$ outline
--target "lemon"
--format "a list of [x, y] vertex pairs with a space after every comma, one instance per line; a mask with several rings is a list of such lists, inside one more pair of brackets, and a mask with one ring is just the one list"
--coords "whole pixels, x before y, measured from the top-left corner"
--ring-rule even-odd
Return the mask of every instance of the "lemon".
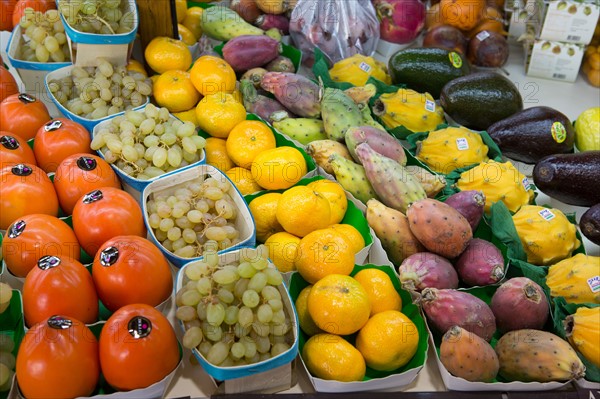
[[600, 150], [600, 107], [594, 107], [588, 109], [579, 115], [575, 124], [575, 145], [579, 151], [583, 151]]

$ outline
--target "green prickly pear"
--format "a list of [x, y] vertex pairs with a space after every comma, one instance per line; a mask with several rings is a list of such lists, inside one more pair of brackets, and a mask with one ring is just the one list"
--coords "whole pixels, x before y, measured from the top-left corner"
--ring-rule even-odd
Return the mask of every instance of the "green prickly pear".
[[314, 141], [327, 139], [322, 120], [307, 118], [287, 118], [273, 123], [273, 127], [277, 130], [304, 145], [307, 145]]
[[375, 191], [384, 204], [405, 213], [409, 205], [414, 202], [428, 197], [421, 184], [399, 163], [374, 151], [368, 143], [361, 143], [354, 149], [357, 156], [364, 168], [367, 176]]
[[354, 126], [361, 126], [363, 123], [363, 116], [357, 104], [345, 93], [341, 90], [332, 88], [326, 88], [321, 103], [321, 113], [324, 124], [325, 131], [330, 139], [342, 142], [344, 141], [344, 135], [347, 129]]
[[376, 121], [375, 120], [372, 115], [370, 108], [367, 106], [363, 108], [361, 112], [363, 117], [363, 125], [367, 125], [375, 128], [381, 130], [386, 131], [385, 127]]
[[266, 35], [263, 30], [248, 23], [241, 18], [235, 11], [223, 6], [214, 6], [204, 10], [200, 23], [203, 32], [208, 36], [214, 39], [222, 41], [228, 41], [236, 37], [243, 35]]
[[364, 168], [358, 164], [337, 154], [332, 154], [330, 157], [330, 163], [334, 172], [336, 179], [346, 191], [350, 192], [355, 198], [366, 204], [368, 200], [373, 198], [378, 199], [377, 195], [367, 178]]

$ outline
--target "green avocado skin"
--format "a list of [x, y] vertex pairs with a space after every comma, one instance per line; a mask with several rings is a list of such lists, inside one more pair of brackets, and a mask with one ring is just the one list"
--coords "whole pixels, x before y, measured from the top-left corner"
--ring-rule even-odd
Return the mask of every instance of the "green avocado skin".
[[544, 157], [554, 154], [573, 153], [575, 133], [571, 122], [565, 115], [552, 108], [544, 106], [538, 106], [525, 109], [495, 123], [488, 128], [487, 132], [499, 147], [503, 155], [515, 160], [530, 164], [535, 163]]
[[579, 224], [582, 234], [595, 244], [600, 245], [600, 202], [587, 210], [582, 216]]
[[588, 207], [600, 203], [600, 151], [587, 151], [573, 154], [557, 154], [546, 157], [537, 162], [533, 171], [534, 184], [538, 189], [549, 196], [567, 204]]
[[477, 72], [466, 76], [457, 78], [447, 83], [443, 88], [440, 95], [440, 104], [446, 113], [457, 123], [468, 128], [478, 130], [486, 130], [489, 126], [522, 110], [523, 106], [523, 101], [518, 89], [509, 79], [494, 72]]
[[438, 99], [442, 89], [445, 84], [453, 79], [469, 74], [470, 70], [470, 66], [467, 60], [463, 56], [458, 53], [438, 48], [421, 48], [402, 49], [390, 57], [388, 64], [388, 69], [392, 78], [393, 83], [397, 85], [402, 84], [406, 85], [410, 89], [423, 93], [428, 92], [436, 99]]

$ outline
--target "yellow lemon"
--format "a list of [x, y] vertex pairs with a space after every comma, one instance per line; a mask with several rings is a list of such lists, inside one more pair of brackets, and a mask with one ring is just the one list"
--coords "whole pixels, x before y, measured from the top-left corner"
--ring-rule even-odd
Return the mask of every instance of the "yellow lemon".
[[231, 94], [221, 93], [216, 93], [204, 97], [198, 103], [196, 107], [196, 116], [201, 129], [213, 137], [227, 138], [231, 130], [238, 124], [246, 119], [246, 110], [240, 103], [235, 100]]
[[298, 256], [298, 249], [300, 241], [300, 238], [286, 232], [276, 232], [267, 239], [265, 243], [269, 251], [269, 257], [275, 265], [279, 271], [283, 273], [288, 272], [295, 271], [295, 261]]
[[285, 231], [276, 218], [276, 214], [278, 202], [281, 196], [281, 193], [269, 193], [257, 197], [249, 203], [249, 208], [255, 221], [256, 229], [256, 236], [259, 242], [264, 243], [272, 234]]

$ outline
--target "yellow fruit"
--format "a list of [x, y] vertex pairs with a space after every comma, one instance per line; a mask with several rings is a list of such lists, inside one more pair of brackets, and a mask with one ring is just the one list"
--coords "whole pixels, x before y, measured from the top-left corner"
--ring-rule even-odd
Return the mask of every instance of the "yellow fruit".
[[596, 52], [591, 54], [587, 57], [587, 61], [592, 69], [596, 69], [596, 70], [600, 69], [600, 53]]
[[597, 344], [600, 342], [600, 307], [590, 308], [584, 307], [580, 307], [573, 315], [569, 315], [564, 322], [568, 340], [573, 346], [577, 350], [588, 360], [597, 367], [600, 367], [600, 345]]
[[296, 268], [302, 277], [310, 283], [314, 283], [326, 276], [333, 274], [344, 275], [349, 275], [353, 270], [355, 263], [355, 255], [347, 240], [338, 231], [328, 228], [313, 231], [301, 239], [298, 249], [298, 255], [295, 264]]
[[267, 193], [267, 194], [257, 197], [249, 203], [249, 208], [255, 221], [256, 229], [256, 236], [259, 242], [264, 243], [272, 234], [284, 231], [277, 219], [276, 214], [278, 202], [281, 196], [281, 193]]
[[551, 297], [563, 297], [567, 303], [574, 303], [578, 304], [587, 303], [591, 303], [600, 304], [600, 292], [592, 290], [590, 281], [597, 279], [600, 272], [600, 257], [586, 255], [579, 253], [579, 254], [563, 260], [551, 266], [548, 270], [548, 274], [546, 278], [546, 283], [550, 290]]
[[600, 150], [600, 125], [600, 107], [592, 107], [581, 113], [578, 117], [575, 124], [575, 145], [579, 151]]
[[353, 276], [366, 290], [372, 306], [371, 311], [371, 316], [384, 311], [391, 310], [401, 311], [402, 307], [402, 301], [400, 296], [396, 290], [389, 276], [382, 270], [372, 268], [362, 270]]
[[296, 270], [295, 265], [295, 261], [298, 256], [298, 249], [300, 242], [300, 238], [284, 231], [282, 232], [277, 232], [271, 235], [265, 242], [265, 244], [269, 251], [269, 257], [280, 272], [284, 273], [294, 271]]
[[192, 46], [196, 44], [198, 40], [197, 39], [193, 33], [185, 26], [180, 23], [178, 25], [178, 32], [180, 36], [182, 41], [188, 46]]
[[337, 274], [331, 274], [315, 282], [308, 297], [308, 310], [316, 325], [323, 330], [329, 333], [341, 335], [349, 335], [361, 329], [368, 322], [371, 306], [367, 293], [360, 283], [350, 276]]
[[235, 165], [228, 155], [226, 149], [226, 140], [219, 138], [214, 137], [206, 138], [205, 154], [206, 152], [206, 163], [215, 167], [222, 171], [227, 171], [235, 167]]
[[313, 320], [308, 311], [308, 297], [311, 291], [312, 285], [309, 285], [302, 290], [298, 296], [295, 302], [295, 307], [298, 315], [299, 325], [303, 332], [310, 336], [317, 335], [315, 334], [323, 333], [323, 331], [317, 327]]
[[186, 14], [187, 8], [187, 1], [185, 0], [175, 0], [176, 10], [176, 14], [177, 22], [182, 22], [184, 19]]
[[145, 52], [145, 59], [149, 66], [156, 72], [161, 74], [169, 70], [178, 70], [187, 71], [192, 63], [192, 56], [186, 44], [181, 41], [166, 37], [155, 37], [147, 46]]
[[387, 66], [383, 63], [373, 58], [359, 54], [355, 54], [334, 64], [330, 72], [331, 79], [337, 82], [348, 82], [356, 86], [364, 86], [371, 76], [389, 85], [392, 83], [391, 78], [387, 70]]
[[189, 110], [196, 106], [200, 99], [200, 95], [191, 82], [189, 73], [181, 70], [169, 70], [160, 75], [153, 85], [153, 94], [158, 105], [162, 107], [166, 107], [171, 113]]
[[305, 176], [307, 172], [307, 168], [305, 160], [301, 152], [294, 147], [281, 146], [283, 147], [274, 148], [263, 151], [256, 156], [251, 165], [251, 170], [259, 185], [265, 189], [272, 190], [287, 189], [295, 184]]
[[235, 167], [225, 172], [226, 174], [232, 181], [242, 195], [247, 195], [261, 190], [261, 189], [252, 177], [251, 172], [247, 169], [239, 167]]
[[190, 109], [185, 111], [177, 112], [173, 112], [173, 115], [179, 119], [185, 122], [186, 121], [192, 122], [196, 127], [199, 127], [198, 121], [196, 116], [195, 107], [195, 106]]
[[221, 92], [225, 92], [231, 94], [235, 90], [236, 84], [236, 76], [234, 71], [230, 65], [225, 61], [219, 58], [212, 56], [201, 56], [193, 65], [190, 72], [192, 81], [197, 90], [204, 96]]
[[325, 196], [329, 202], [331, 211], [330, 225], [333, 225], [341, 222], [345, 215], [348, 205], [348, 201], [344, 189], [339, 183], [326, 179], [322, 179], [309, 183], [307, 186], [315, 191], [319, 192]]
[[374, 114], [378, 116], [386, 128], [395, 128], [401, 125], [414, 132], [420, 132], [431, 131], [444, 121], [444, 112], [442, 108], [438, 106], [433, 112], [426, 108], [427, 101], [434, 102], [433, 97], [428, 93], [420, 93], [410, 89], [405, 89], [401, 88], [395, 93], [387, 93], [382, 95], [375, 103], [373, 110]]
[[417, 351], [419, 340], [419, 334], [416, 325], [404, 314], [396, 310], [389, 310], [377, 314], [370, 318], [366, 324], [359, 332], [356, 339], [356, 347], [363, 356], [368, 367], [376, 370], [385, 371], [390, 371], [395, 370], [405, 365], [410, 361]]
[[148, 76], [143, 64], [138, 61], [134, 59], [130, 59], [128, 64], [127, 65], [127, 70], [137, 72], [145, 76]]
[[[245, 120], [238, 123], [230, 132], [227, 138], [226, 146], [228, 154], [235, 164], [245, 168], [250, 169], [255, 158], [262, 152], [276, 147], [276, 142], [274, 134], [271, 130], [265, 123], [258, 121], [253, 121]], [[258, 175], [253, 175], [258, 182]]]
[[159, 74], [155, 74], [155, 75], [150, 76], [150, 78], [152, 82], [153, 86], [154, 85], [160, 76]]
[[366, 369], [365, 361], [359, 351], [341, 337], [331, 334], [319, 334], [311, 337], [305, 344], [302, 351], [302, 357], [309, 372], [316, 377], [326, 380], [334, 380], [342, 382], [362, 381], [365, 375]]
[[354, 253], [358, 252], [364, 248], [366, 244], [364, 239], [361, 233], [353, 226], [349, 224], [342, 223], [340, 224], [334, 224], [329, 227], [340, 233], [346, 238], [352, 248]]
[[215, 93], [204, 97], [198, 104], [196, 108], [196, 116], [201, 129], [213, 137], [227, 138], [231, 130], [238, 124], [246, 119], [246, 110], [240, 103], [236, 101], [231, 94], [221, 93]]
[[203, 10], [201, 7], [191, 7], [187, 9], [185, 17], [182, 23], [188, 29], [192, 32], [198, 40], [202, 35], [201, 22]]
[[315, 230], [324, 228], [328, 226], [330, 218], [330, 210], [329, 203], [323, 195], [305, 186], [298, 186], [288, 189], [283, 193], [278, 205], [277, 212], [277, 219], [286, 231], [299, 237], [303, 237]]

